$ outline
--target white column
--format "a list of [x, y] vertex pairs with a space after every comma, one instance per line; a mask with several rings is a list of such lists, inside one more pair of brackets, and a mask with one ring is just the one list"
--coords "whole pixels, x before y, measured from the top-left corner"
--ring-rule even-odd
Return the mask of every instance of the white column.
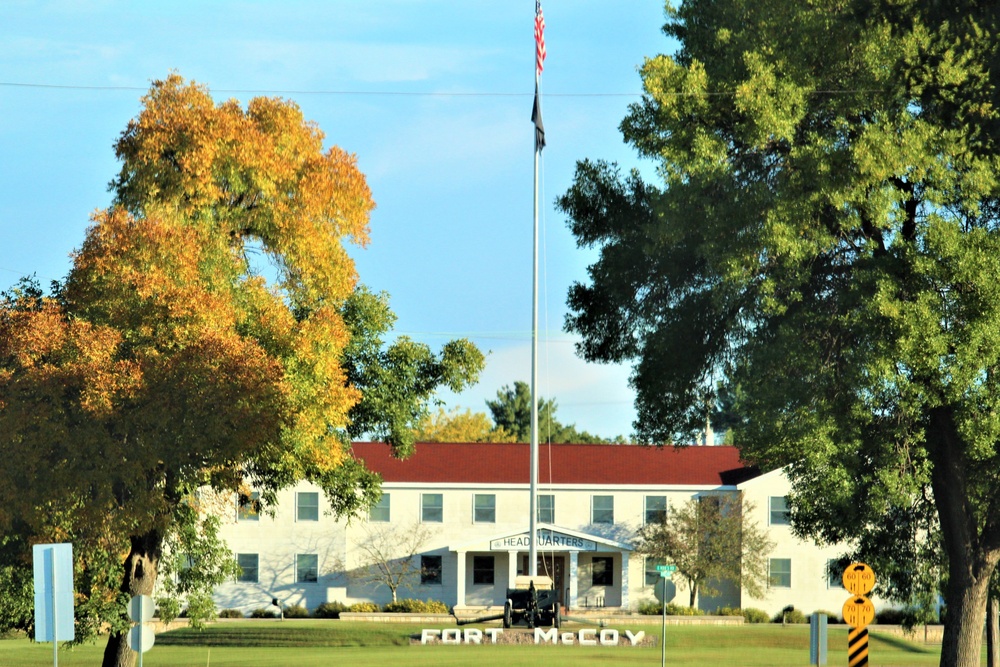
[[466, 605], [466, 565], [467, 553], [464, 551], [458, 551], [456, 554], [457, 567], [456, 568], [456, 606], [463, 607]]
[[569, 579], [569, 600], [567, 600], [567, 605], [570, 610], [576, 609], [578, 605], [578, 557], [579, 553], [576, 551], [569, 551], [569, 558], [570, 562], [568, 575]]
[[622, 565], [621, 586], [621, 606], [624, 610], [629, 608], [629, 568], [630, 552], [623, 551], [621, 554]]
[[[517, 569], [518, 551], [510, 551], [508, 554], [508, 582], [507, 587], [513, 589], [515, 585], [517, 573]], [[506, 590], [503, 595], [506, 599]]]

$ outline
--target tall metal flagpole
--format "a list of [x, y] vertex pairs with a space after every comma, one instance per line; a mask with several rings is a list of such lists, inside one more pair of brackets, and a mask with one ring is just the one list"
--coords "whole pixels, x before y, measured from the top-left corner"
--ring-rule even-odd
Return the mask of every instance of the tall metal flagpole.
[[529, 553], [529, 576], [533, 578], [537, 576], [537, 544], [538, 540], [537, 521], [537, 490], [539, 450], [537, 384], [538, 316], [538, 224], [539, 198], [538, 188], [539, 174], [539, 156], [544, 143], [544, 132], [541, 120], [541, 111], [538, 91], [543, 62], [545, 58], [544, 23], [540, 0], [536, 0], [536, 10], [534, 27], [535, 43], [535, 93], [532, 117], [535, 128], [534, 159], [533, 232], [532, 324], [531, 361], [531, 423], [530, 450]]

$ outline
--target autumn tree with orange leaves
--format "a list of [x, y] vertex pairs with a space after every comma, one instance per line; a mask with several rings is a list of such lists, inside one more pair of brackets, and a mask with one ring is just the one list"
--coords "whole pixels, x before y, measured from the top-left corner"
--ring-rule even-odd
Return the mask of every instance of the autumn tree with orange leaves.
[[[234, 100], [217, 104], [205, 88], [174, 75], [154, 83], [114, 148], [123, 166], [112, 184], [113, 206], [95, 214], [66, 280], [48, 298], [31, 289], [14, 289], [0, 298], [0, 511], [0, 534], [16, 525], [38, 537], [88, 539], [124, 556], [119, 597], [152, 593], [165, 538], [199, 487], [236, 490], [249, 483], [270, 501], [278, 490], [305, 478], [322, 486], [338, 514], [352, 514], [379, 497], [378, 480], [351, 456], [348, 433], [352, 412], [365, 404], [364, 384], [379, 372], [364, 365], [378, 357], [350, 357], [353, 326], [344, 320], [352, 295], [359, 295], [355, 268], [343, 241], [365, 245], [373, 200], [353, 156], [336, 147], [323, 149], [323, 135], [291, 101], [256, 97], [244, 108]], [[395, 391], [417, 418], [438, 383], [460, 387], [477, 377], [483, 357], [469, 342], [454, 341], [448, 354], [417, 350], [433, 371], [413, 392]], [[135, 659], [120, 630], [112, 631], [103, 665], [126, 667]], [[266, 259], [277, 279], [266, 280], [261, 274]], [[382, 345], [381, 331], [370, 340]]]

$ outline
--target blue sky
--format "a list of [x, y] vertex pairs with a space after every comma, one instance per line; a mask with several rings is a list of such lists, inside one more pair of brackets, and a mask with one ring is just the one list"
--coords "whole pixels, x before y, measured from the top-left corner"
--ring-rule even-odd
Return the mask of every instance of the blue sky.
[[[369, 247], [352, 251], [363, 283], [390, 294], [398, 331], [437, 348], [452, 337], [468, 337], [490, 355], [480, 384], [458, 396], [444, 395], [447, 405], [481, 411], [501, 386], [530, 378], [533, 133], [530, 118], [534, 79], [533, 0], [196, 0], [3, 0], [0, 9], [0, 285], [3, 289], [32, 272], [44, 282], [66, 275], [70, 253], [82, 242], [91, 212], [109, 204], [108, 183], [119, 169], [111, 145], [134, 115], [150, 82], [173, 71], [208, 86], [217, 100], [271, 95], [294, 99], [332, 143], [356, 154], [376, 200]], [[630, 433], [634, 412], [627, 368], [588, 364], [574, 356], [572, 337], [562, 331], [568, 285], [582, 279], [593, 255], [577, 248], [553, 200], [569, 188], [576, 160], [596, 157], [646, 169], [623, 142], [617, 126], [642, 89], [636, 69], [644, 58], [673, 50], [661, 31], [664, 16], [662, 0], [544, 0], [547, 52], [541, 88], [547, 144], [541, 159], [541, 237], [539, 393], [557, 400], [559, 419], [602, 436]]]

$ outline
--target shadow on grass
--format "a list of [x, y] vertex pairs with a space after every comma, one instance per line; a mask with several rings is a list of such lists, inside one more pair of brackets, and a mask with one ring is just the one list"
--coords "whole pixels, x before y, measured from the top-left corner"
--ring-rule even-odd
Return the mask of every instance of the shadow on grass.
[[892, 647], [905, 652], [923, 654], [927, 654], [935, 652], [933, 649], [922, 647], [914, 643], [901, 638], [889, 635], [875, 634], [869, 632], [870, 641], [874, 642], [878, 642]]

